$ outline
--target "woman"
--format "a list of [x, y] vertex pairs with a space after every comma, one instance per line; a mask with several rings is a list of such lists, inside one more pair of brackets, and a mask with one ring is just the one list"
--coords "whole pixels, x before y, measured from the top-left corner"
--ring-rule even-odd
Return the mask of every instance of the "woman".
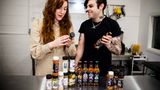
[[34, 59], [36, 59], [36, 75], [45, 75], [51, 73], [52, 73], [52, 60], [53, 56], [61, 56], [61, 57], [69, 54], [70, 55], [72, 56], [75, 55], [76, 50], [73, 39], [69, 38], [69, 33], [72, 32], [73, 32], [72, 24], [69, 17], [68, 4], [68, 0], [48, 0], [46, 4], [43, 12], [43, 16], [44, 16], [42, 20], [38, 19], [35, 19], [33, 22], [31, 34], [31, 44], [30, 48], [31, 54]]

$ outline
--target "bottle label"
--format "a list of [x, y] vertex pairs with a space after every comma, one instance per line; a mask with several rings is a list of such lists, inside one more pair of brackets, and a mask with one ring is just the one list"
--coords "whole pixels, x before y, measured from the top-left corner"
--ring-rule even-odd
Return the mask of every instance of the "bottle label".
[[59, 83], [60, 88], [62, 85], [63, 87], [63, 78], [59, 77], [58, 81]]
[[58, 88], [58, 79], [54, 79], [52, 82], [53, 88]]
[[82, 83], [82, 75], [78, 75], [77, 77], [78, 81], [78, 83]]
[[48, 90], [52, 90], [52, 81], [51, 80], [47, 80], [46, 85], [46, 89]]
[[118, 87], [123, 87], [123, 80], [118, 80], [118, 84], [117, 82]]
[[99, 78], [99, 74], [95, 74], [94, 81], [96, 84], [98, 82]]
[[89, 73], [89, 81], [90, 83], [93, 82], [93, 73], [91, 73], [93, 72]]
[[113, 84], [113, 80], [109, 78], [107, 82], [108, 87], [109, 86], [112, 86]]
[[75, 74], [71, 74], [70, 76], [69, 74], [69, 85], [71, 86], [75, 84], [75, 80], [76, 78]]
[[87, 82], [88, 76], [86, 72], [83, 74], [83, 82]]
[[73, 72], [75, 71], [75, 60], [70, 60], [70, 71]]
[[63, 81], [64, 86], [68, 86], [68, 78], [64, 78]]
[[64, 60], [63, 63], [63, 72], [66, 73], [68, 72], [68, 60]]
[[58, 73], [58, 64], [55, 64], [54, 62], [53, 67], [53, 71], [54, 73]]

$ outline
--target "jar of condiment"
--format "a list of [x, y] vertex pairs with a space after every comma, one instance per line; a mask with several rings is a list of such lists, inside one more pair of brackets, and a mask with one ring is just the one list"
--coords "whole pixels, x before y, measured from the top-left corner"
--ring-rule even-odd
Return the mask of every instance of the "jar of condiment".
[[52, 71], [53, 76], [58, 76], [59, 68], [59, 57], [57, 56], [53, 56], [53, 73]]
[[47, 74], [46, 77], [46, 90], [52, 90], [52, 75], [51, 74]]
[[112, 71], [108, 71], [107, 79], [107, 83], [106, 87], [107, 85], [107, 90], [113, 90], [113, 85], [114, 87], [113, 82], [114, 72]]

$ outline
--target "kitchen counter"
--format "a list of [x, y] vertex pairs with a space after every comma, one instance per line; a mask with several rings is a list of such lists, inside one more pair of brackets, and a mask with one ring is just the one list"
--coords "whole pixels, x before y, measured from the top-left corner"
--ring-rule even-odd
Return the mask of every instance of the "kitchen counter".
[[123, 60], [121, 61], [126, 60], [131, 60], [132, 58], [131, 59], [132, 55], [130, 53], [126, 53], [123, 55], [118, 55], [112, 54], [112, 60]]
[[[0, 90], [45, 90], [45, 80], [44, 76], [0, 76]], [[152, 77], [148, 76], [125, 76], [124, 79], [124, 83], [123, 90], [159, 90], [160, 88], [160, 81], [159, 81]], [[78, 87], [68, 88], [64, 90], [106, 90], [106, 88], [104, 87], [100, 87], [96, 86], [94, 87], [88, 86], [84, 86], [82, 87]]]
[[150, 76], [145, 76], [141, 75], [143, 76], [125, 76], [124, 79], [124, 88], [123, 86], [124, 90], [160, 90], [160, 81], [159, 81], [156, 79]]
[[[1, 83], [0, 88], [0, 90], [46, 90], [45, 87], [45, 82], [46, 84], [45, 77], [43, 76], [0, 76], [0, 85]], [[86, 90], [106, 90], [106, 88], [102, 87], [95, 86], [95, 87], [88, 86], [84, 86], [82, 87], [75, 87], [64, 89], [65, 90], [83, 90], [81, 89]]]

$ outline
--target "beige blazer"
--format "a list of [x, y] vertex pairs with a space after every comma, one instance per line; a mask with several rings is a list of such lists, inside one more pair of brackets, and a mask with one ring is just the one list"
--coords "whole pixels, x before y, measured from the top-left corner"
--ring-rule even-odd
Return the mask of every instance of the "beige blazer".
[[[48, 44], [42, 44], [40, 41], [40, 31], [42, 27], [42, 19], [35, 18], [37, 19], [34, 19], [32, 26], [30, 38], [30, 51], [32, 56], [36, 61], [36, 73], [35, 73], [37, 76], [42, 75], [51, 74], [52, 72], [52, 67], [53, 63], [52, 65], [53, 56], [59, 56], [60, 58], [60, 63], [59, 70], [62, 70], [61, 66], [62, 64], [62, 57], [65, 56], [65, 53], [62, 46], [61, 47], [57, 47], [51, 50], [49, 49]], [[67, 49], [69, 50], [67, 50], [71, 56], [75, 56], [76, 52], [75, 44], [73, 44], [68, 48]], [[55, 38], [59, 37], [60, 35], [59, 25], [54, 25], [55, 34]], [[74, 31], [73, 30], [73, 28], [71, 28], [70, 32]]]

